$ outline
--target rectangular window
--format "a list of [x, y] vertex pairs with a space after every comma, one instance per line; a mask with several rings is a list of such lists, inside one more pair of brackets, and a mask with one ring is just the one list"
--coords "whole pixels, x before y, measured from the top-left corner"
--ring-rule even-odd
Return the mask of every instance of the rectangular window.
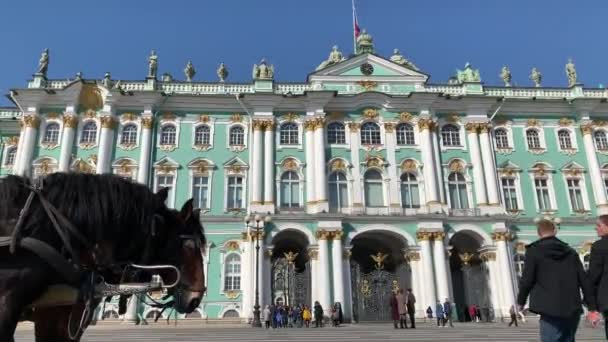
[[402, 208], [420, 208], [419, 197], [419, 192], [417, 184], [405, 183], [401, 183]]
[[572, 208], [574, 212], [584, 211], [585, 209], [582, 194], [580, 183], [580, 179], [567, 179], [568, 191]]
[[383, 184], [380, 182], [366, 182], [365, 193], [365, 202], [367, 207], [384, 207], [383, 190]]
[[537, 200], [538, 209], [541, 211], [550, 210], [551, 208], [551, 204], [550, 200], [548, 184], [547, 179], [539, 178], [535, 178], [535, 188]]
[[208, 189], [209, 185], [208, 184], [209, 178], [205, 176], [194, 176], [192, 184], [192, 196], [194, 203], [195, 208], [201, 209], [205, 209], [209, 208], [208, 203], [209, 205], [208, 197], [209, 193]]
[[509, 211], [517, 211], [518, 209], [517, 192], [515, 184], [515, 179], [511, 178], [502, 178], [501, 183], [502, 181], [502, 187], [505, 204], [505, 209]]
[[228, 178], [228, 189], [227, 194], [228, 198], [227, 205], [228, 209], [243, 209], [243, 178], [238, 176], [232, 176]]
[[172, 175], [161, 175], [157, 176], [157, 187], [156, 192], [164, 188], [168, 188], [169, 192], [168, 193], [167, 199], [165, 203], [168, 207], [172, 207], [171, 200], [172, 202], [173, 194], [173, 190], [174, 192], [173, 186], [174, 176]]

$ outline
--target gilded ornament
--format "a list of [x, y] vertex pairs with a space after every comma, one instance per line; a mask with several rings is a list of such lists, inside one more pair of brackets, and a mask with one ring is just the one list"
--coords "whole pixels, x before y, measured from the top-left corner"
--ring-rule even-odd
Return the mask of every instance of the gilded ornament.
[[82, 87], [79, 98], [79, 102], [82, 107], [86, 109], [97, 110], [103, 108], [103, 100], [99, 89], [97, 85], [89, 84], [83, 84]]
[[330, 237], [330, 232], [322, 229], [320, 230], [318, 230], [315, 234], [317, 239], [320, 240], [328, 240]]
[[464, 163], [458, 160], [453, 160], [449, 165], [449, 170], [452, 172], [456, 172], [460, 173], [464, 171], [465, 167]]
[[77, 161], [76, 170], [78, 172], [89, 174], [90, 174], [94, 173], [94, 169], [86, 162], [82, 160]]
[[362, 114], [364, 118], [372, 120], [376, 119], [379, 115], [379, 111], [373, 108], [369, 108], [364, 110], [363, 110]]
[[113, 116], [107, 115], [109, 116], [104, 116], [100, 117], [101, 126], [102, 128], [111, 129], [115, 129], [117, 124], [117, 123]]
[[366, 160], [366, 165], [368, 168], [377, 167], [381, 167], [383, 164], [383, 160], [378, 157], [371, 157]]
[[177, 116], [173, 113], [169, 112], [164, 112], [161, 117], [161, 121], [168, 121], [175, 120]]
[[345, 233], [341, 230], [337, 230], [332, 232], [331, 236], [333, 240], [341, 240], [344, 234]]
[[308, 252], [308, 257], [312, 260], [317, 260], [318, 258], [318, 250], [314, 249], [310, 249]]
[[362, 296], [367, 298], [371, 296], [372, 290], [368, 280], [367, 279], [363, 279], [362, 284], [360, 288], [360, 292], [362, 295]]
[[433, 232], [432, 235], [433, 235], [433, 239], [437, 241], [442, 240], [445, 238], [445, 233], [443, 232]]
[[5, 144], [9, 146], [17, 146], [19, 141], [19, 136], [13, 136], [5, 138]]
[[436, 127], [436, 123], [431, 119], [419, 119], [418, 122], [419, 130], [421, 131], [428, 130], [426, 129], [433, 131]]
[[492, 251], [481, 252], [480, 257], [481, 259], [486, 262], [491, 261], [495, 261], [496, 259], [496, 253]]
[[264, 130], [265, 126], [265, 121], [261, 120], [253, 120], [252, 124], [254, 132], [255, 131], [259, 131]]
[[331, 111], [333, 112], [329, 112], [327, 116], [330, 120], [339, 120], [345, 117], [345, 113], [343, 112]]
[[572, 125], [573, 124], [573, 120], [564, 117], [559, 119], [558, 124], [561, 127], [568, 127]]
[[424, 241], [432, 240], [433, 236], [434, 235], [430, 232], [420, 231], [416, 233], [416, 236], [417, 240]]
[[459, 254], [458, 255], [464, 267], [465, 266], [469, 266], [474, 256], [474, 254], [466, 252], [465, 253]]
[[388, 256], [388, 254], [385, 254], [381, 252], [378, 252], [374, 255], [370, 255], [370, 256], [373, 260], [375, 263], [375, 267], [377, 270], [381, 270], [384, 269], [384, 263]]
[[243, 121], [243, 118], [241, 114], [239, 113], [235, 113], [231, 115], [230, 120], [231, 122], [235, 123], [239, 123]]
[[227, 299], [234, 299], [238, 298], [238, 297], [240, 293], [239, 291], [231, 290], [227, 291], [224, 292], [224, 293]]
[[287, 261], [290, 265], [292, 265], [294, 264], [296, 259], [299, 254], [300, 253], [295, 253], [292, 251], [290, 251], [286, 253], [283, 253]]
[[203, 160], [199, 160], [193, 164], [193, 170], [198, 174], [205, 174], [208, 172], [209, 168], [209, 164], [207, 161]]
[[391, 289], [392, 293], [396, 294], [398, 293], [400, 289], [399, 284], [397, 280], [393, 280], [392, 282]]
[[495, 232], [491, 234], [493, 240], [496, 241], [507, 241], [511, 240], [512, 235], [508, 232]]
[[280, 118], [286, 121], [296, 121], [299, 117], [299, 115], [295, 113], [291, 112], [285, 114]]
[[403, 112], [399, 114], [399, 120], [402, 122], [409, 122], [413, 119], [413, 115], [411, 113], [407, 112]]
[[479, 129], [479, 125], [477, 123], [473, 123], [471, 122], [466, 124], [465, 123], [465, 128], [468, 133], [477, 133]]
[[448, 115], [446, 119], [447, 122], [450, 123], [454, 123], [452, 124], [458, 123], [460, 122], [460, 118], [459, 118], [458, 114], [453, 113], [449, 115]]
[[200, 114], [202, 115], [199, 115], [197, 122], [202, 123], [207, 123], [211, 120], [210, 119], [209, 115], [205, 114]]
[[417, 163], [415, 160], [411, 159], [407, 159], [402, 162], [401, 167], [402, 171], [407, 172], [413, 172], [417, 170]]
[[168, 174], [173, 173], [177, 168], [178, 167], [168, 162], [165, 162], [161, 164], [156, 166], [155, 168], [157, 169], [159, 173]]
[[283, 169], [286, 170], [297, 170], [298, 166], [298, 164], [293, 158], [289, 158], [285, 160], [283, 164]]
[[395, 128], [395, 124], [394, 123], [386, 122], [388, 123], [384, 123], [384, 127], [386, 132], [389, 133], [393, 133]]
[[231, 164], [229, 168], [228, 168], [230, 172], [235, 173], [241, 173], [244, 169], [244, 167], [242, 166], [233, 164], [232, 166]]
[[563, 171], [566, 176], [573, 177], [580, 177], [582, 174], [584, 169], [576, 167], [573, 167]]
[[345, 249], [343, 253], [343, 257], [348, 260], [349, 259], [351, 258], [352, 254], [352, 253], [351, 249]]
[[98, 113], [94, 110], [92, 109], [88, 109], [84, 112], [83, 116], [86, 118], [92, 119], [96, 118], [97, 114]]
[[603, 127], [607, 126], [608, 125], [608, 121], [598, 120], [593, 120], [592, 123], [594, 126]]
[[346, 169], [346, 163], [341, 159], [337, 159], [333, 161], [331, 165], [331, 170], [332, 172], [340, 170], [343, 171]]
[[239, 249], [239, 244], [237, 241], [233, 240], [232, 240], [225, 243], [225, 249], [229, 251], [235, 251]]
[[351, 122], [347, 124], [349, 125], [348, 126], [351, 132], [352, 131], [357, 131], [359, 130], [361, 125], [359, 124], [361, 123]]
[[303, 124], [306, 131], [314, 131], [316, 126], [315, 120], [305, 120]]
[[317, 117], [319, 118], [314, 119], [314, 125], [315, 129], [321, 129], [325, 127], [325, 119], [321, 117]]
[[361, 81], [357, 81], [356, 83], [367, 91], [375, 90], [377, 88], [378, 84], [376, 81], [368, 80], [359, 80]]
[[40, 124], [40, 120], [38, 116], [32, 115], [24, 115], [22, 119], [23, 122], [25, 127], [34, 128], [34, 129], [38, 129]]
[[406, 253], [406, 260], [411, 262], [412, 261], [419, 261], [421, 260], [420, 253], [417, 251], [410, 251]]
[[534, 175], [537, 176], [544, 177], [547, 171], [544, 164], [538, 164], [533, 168], [534, 172]]
[[491, 124], [487, 123], [480, 123], [479, 125], [479, 129], [480, 133], [489, 133], [489, 132], [491, 128]]
[[275, 122], [272, 120], [266, 120], [264, 124], [264, 131], [273, 131], [275, 126]]
[[254, 64], [252, 74], [254, 80], [272, 80], [274, 76], [274, 66], [267, 63], [265, 59], [262, 59], [260, 63], [261, 64]]
[[583, 135], [592, 134], [594, 129], [593, 125], [591, 123], [587, 123], [580, 126], [581, 131]]
[[143, 117], [141, 120], [142, 125], [144, 129], [152, 129], [153, 125], [153, 121], [154, 122], [152, 117]]
[[526, 121], [526, 127], [541, 127], [541, 121], [537, 119], [531, 118]]
[[121, 120], [124, 121], [135, 121], [137, 119], [137, 115], [133, 113], [123, 113], [121, 116]]
[[46, 118], [49, 119], [55, 119], [59, 117], [59, 114], [55, 112], [50, 112], [46, 114]]
[[131, 174], [132, 168], [135, 166], [131, 164], [130, 161], [125, 159], [119, 165], [119, 173], [124, 175], [125, 174]]

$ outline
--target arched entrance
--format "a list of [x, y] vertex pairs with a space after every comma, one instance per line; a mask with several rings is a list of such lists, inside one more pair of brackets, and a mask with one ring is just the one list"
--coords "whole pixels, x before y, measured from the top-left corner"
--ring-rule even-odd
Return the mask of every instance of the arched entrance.
[[377, 230], [362, 233], [355, 236], [352, 241], [351, 271], [353, 314], [353, 319], [358, 322], [371, 321], [391, 321], [390, 298], [395, 290], [411, 288], [411, 271], [404, 255], [407, 245], [407, 241], [396, 233], [388, 231]]
[[309, 244], [307, 236], [301, 232], [294, 230], [284, 230], [279, 233], [272, 239], [273, 249], [271, 260], [271, 298], [273, 304], [282, 305], [300, 305], [309, 304], [311, 300], [311, 291], [310, 276], [311, 270], [310, 261], [308, 257], [308, 248]]
[[488, 316], [492, 315], [489, 284], [489, 273], [487, 268], [480, 256], [479, 251], [483, 243], [483, 239], [473, 232], [465, 231], [460, 231], [453, 235], [450, 240], [451, 251], [449, 259], [454, 300], [459, 321], [468, 321], [472, 319], [469, 314], [468, 308], [472, 305], [478, 306], [481, 310], [483, 320], [487, 320]]

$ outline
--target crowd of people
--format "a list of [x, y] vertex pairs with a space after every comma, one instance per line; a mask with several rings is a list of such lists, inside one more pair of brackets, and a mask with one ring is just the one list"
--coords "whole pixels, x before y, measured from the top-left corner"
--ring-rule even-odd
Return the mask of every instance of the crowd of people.
[[341, 303], [337, 302], [331, 307], [328, 313], [326, 313], [320, 303], [316, 301], [311, 309], [308, 305], [296, 305], [292, 306], [284, 305], [268, 305], [263, 309], [262, 318], [265, 324], [265, 328], [269, 329], [286, 328], [300, 328], [304, 327], [308, 328], [312, 327], [319, 328], [323, 327], [325, 323], [323, 318], [326, 316], [330, 318], [332, 326], [337, 327], [343, 323], [343, 313]]

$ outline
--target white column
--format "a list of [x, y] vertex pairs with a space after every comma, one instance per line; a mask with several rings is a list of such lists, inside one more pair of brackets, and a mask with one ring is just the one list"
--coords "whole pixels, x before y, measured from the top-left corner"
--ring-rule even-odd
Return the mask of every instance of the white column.
[[74, 142], [75, 135], [75, 131], [78, 124], [78, 117], [74, 114], [65, 114], [63, 118], [63, 129], [58, 170], [60, 172], [68, 172], [71, 160], [71, 156]]
[[496, 168], [494, 157], [492, 150], [492, 145], [489, 132], [490, 126], [489, 124], [482, 124], [480, 127], [480, 132], [479, 136], [484, 170], [488, 196], [489, 205], [500, 206], [500, 199], [498, 190]]
[[96, 173], [101, 174], [110, 172], [111, 157], [113, 146], [114, 134], [114, 130], [117, 124], [115, 118], [111, 115], [105, 115], [100, 118], [101, 124], [101, 128], [98, 153], [98, 156], [96, 168]]
[[351, 156], [352, 173], [353, 182], [351, 188], [353, 200], [353, 204], [352, 213], [360, 213], [363, 209], [362, 178], [359, 152], [360, 154], [360, 143], [359, 134], [360, 124], [354, 122], [348, 123], [348, 134], [350, 134]]
[[425, 307], [431, 306], [434, 309], [437, 299], [435, 289], [435, 285], [433, 261], [431, 250], [430, 240], [432, 236], [432, 233], [426, 232], [417, 232], [417, 238], [419, 241], [422, 265], [422, 272], [424, 277], [425, 293], [424, 303]]
[[352, 322], [352, 293], [351, 268], [350, 262], [351, 252], [350, 247], [344, 251], [343, 266], [342, 266], [344, 271], [343, 278], [343, 282], [345, 286], [345, 295], [344, 304], [342, 305], [344, 318], [346, 322]]
[[417, 299], [415, 304], [416, 312], [416, 316], [420, 317], [424, 316], [426, 308], [429, 306], [433, 307], [435, 303], [426, 303], [426, 287], [424, 284], [421, 261], [420, 251], [416, 250], [411, 250], [407, 252], [408, 261], [411, 271], [411, 285], [413, 293]]
[[263, 202], [262, 197], [263, 175], [263, 142], [262, 128], [263, 122], [259, 120], [253, 120], [253, 127], [252, 166], [252, 175], [251, 186], [252, 190], [251, 203], [252, 211], [257, 211], [257, 209]]
[[437, 291], [437, 296], [439, 300], [443, 302], [446, 298], [450, 298], [450, 294], [449, 290], [447, 269], [446, 262], [446, 258], [444, 242], [445, 233], [441, 232], [433, 233], [434, 240], [433, 243], [433, 253], [434, 267], [436, 279]]
[[[243, 233], [242, 246], [242, 251], [241, 262], [242, 266], [241, 270], [242, 304], [241, 318], [247, 320], [252, 316], [253, 308], [252, 310], [253, 295], [251, 287], [252, 283], [251, 278], [251, 266], [252, 262], [251, 259], [252, 253], [251, 248], [252, 244], [250, 239], [247, 233]], [[220, 286], [224, 286], [221, 283]]]
[[390, 179], [390, 184], [388, 188], [389, 198], [390, 204], [389, 202], [390, 211], [401, 212], [400, 195], [400, 176], [397, 172], [397, 164], [395, 152], [396, 141], [395, 132], [395, 124], [391, 123], [384, 123], [385, 133], [385, 144], [387, 151], [388, 171], [388, 175]]
[[316, 200], [315, 187], [315, 177], [314, 134], [314, 121], [309, 120], [304, 122], [305, 132], [305, 147], [306, 167], [305, 171], [306, 181], [306, 187], [307, 197], [306, 201], [307, 205], [307, 211], [310, 211], [310, 206], [314, 204]]
[[31, 170], [31, 165], [34, 149], [36, 144], [38, 128], [39, 128], [40, 120], [36, 114], [31, 113], [31, 114], [24, 115], [22, 120], [24, 125], [23, 144], [20, 145], [21, 149], [17, 154], [19, 158], [15, 172], [18, 175], [24, 176], [29, 175], [29, 171]]
[[328, 236], [329, 232], [322, 230], [317, 231], [318, 251], [318, 261], [319, 269], [317, 283], [319, 287], [318, 290], [319, 301], [322, 306], [324, 311], [324, 315], [328, 315], [331, 302], [330, 295], [329, 263]]
[[315, 163], [315, 191], [318, 203], [317, 210], [318, 212], [322, 212], [323, 210], [328, 211], [327, 179], [325, 163], [326, 165], [325, 140], [325, 119], [321, 118], [317, 118], [315, 125], [314, 137]]
[[[265, 273], [266, 263], [264, 241], [263, 233], [262, 231], [258, 237], [260, 249], [259, 250], [259, 269], [257, 287], [259, 290], [259, 298], [260, 310], [263, 310], [264, 305], [266, 300], [265, 295], [265, 288], [266, 290], [265, 282], [266, 284], [264, 275]], [[255, 292], [254, 294], [254, 304], [255, 302]]]
[[146, 117], [142, 117], [141, 122], [141, 131], [140, 152], [138, 170], [137, 181], [142, 184], [147, 185], [149, 176], [150, 166], [150, 162], [152, 143], [152, 136], [153, 118], [148, 116]]
[[13, 168], [12, 173], [16, 174], [17, 170], [19, 167], [19, 163], [21, 159], [20, 155], [23, 150], [23, 143], [25, 139], [25, 130], [23, 126], [23, 121], [21, 121], [20, 124], [20, 128], [19, 139], [17, 145], [17, 152], [16, 152], [13, 164]]
[[311, 298], [310, 309], [316, 301], [321, 301], [319, 294], [319, 277], [320, 271], [318, 259], [318, 248], [310, 247], [308, 251], [309, 261], [310, 259], [311, 275]]
[[139, 300], [138, 296], [132, 295], [127, 304], [127, 309], [123, 318], [123, 322], [128, 323], [132, 323], [137, 321], [137, 316], [139, 308]]
[[420, 119], [418, 122], [420, 134], [421, 153], [423, 158], [423, 171], [424, 175], [427, 204], [439, 204], [439, 196], [437, 180], [436, 167], [434, 160], [434, 156], [433, 145], [431, 137], [431, 130], [435, 130], [435, 123], [430, 119]]
[[[274, 186], [274, 173], [275, 169], [274, 164], [274, 122], [272, 121], [265, 122], [264, 141], [264, 200], [263, 204], [267, 207], [271, 205], [274, 210], [274, 196], [275, 191]], [[275, 212], [272, 209], [271, 212]]]
[[475, 193], [478, 206], [488, 204], [485, 181], [484, 172], [480, 150], [477, 129], [478, 131], [478, 125], [474, 123], [469, 123], [465, 126], [467, 131], [469, 146], [469, 151], [473, 168]]
[[488, 277], [489, 275], [488, 283], [490, 291], [492, 308], [494, 309], [494, 315], [496, 319], [501, 315], [500, 308], [502, 307], [501, 303], [500, 294], [500, 285], [502, 282], [500, 279], [500, 273], [496, 266], [496, 251], [488, 251], [482, 253], [482, 257], [488, 270]]
[[593, 128], [590, 124], [584, 125], [580, 127], [583, 134], [584, 147], [589, 167], [589, 173], [594, 195], [595, 201], [598, 207], [601, 206], [605, 207], [608, 203], [600, 167], [597, 156], [592, 134], [593, 132]]
[[515, 297], [512, 279], [512, 271], [510, 268], [508, 248], [506, 240], [509, 238], [509, 233], [505, 232], [497, 232], [493, 234], [497, 248], [497, 262], [502, 279], [501, 288], [503, 292], [503, 312], [507, 312], [511, 306], [515, 304]]
[[343, 230], [338, 230], [333, 233], [332, 250], [333, 281], [334, 298], [333, 301], [336, 302], [340, 302], [343, 308], [345, 307], [345, 288], [344, 284], [343, 253], [342, 242]]

